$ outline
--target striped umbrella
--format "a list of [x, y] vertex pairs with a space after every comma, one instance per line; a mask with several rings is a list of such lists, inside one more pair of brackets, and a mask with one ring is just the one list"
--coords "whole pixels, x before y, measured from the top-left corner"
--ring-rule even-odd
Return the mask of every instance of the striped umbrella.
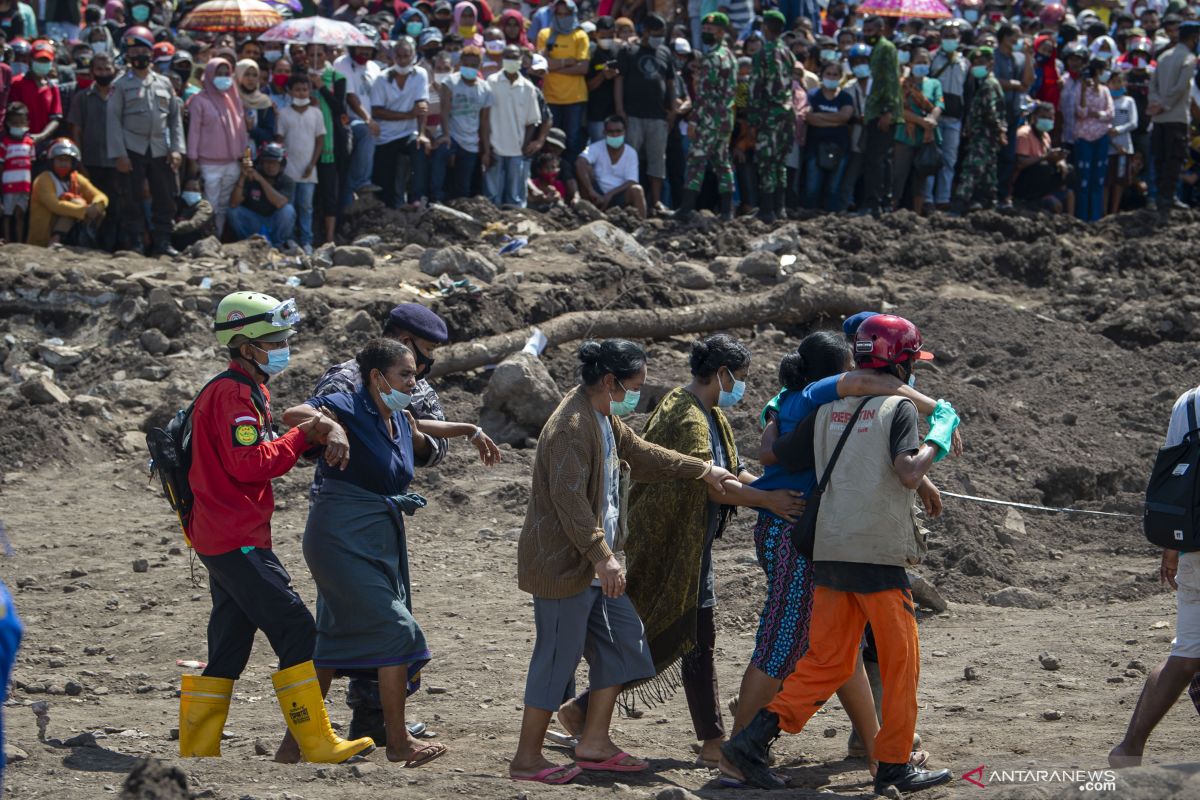
[[875, 14], [881, 16], [904, 18], [940, 19], [952, 17], [947, 7], [939, 0], [864, 0], [858, 8], [857, 13], [861, 15]]
[[298, 13], [303, 10], [303, 6], [300, 0], [263, 0], [270, 5], [280, 8], [286, 17], [290, 13]]
[[323, 17], [313, 16], [283, 21], [262, 34], [258, 38], [260, 42], [275, 42], [350, 47], [373, 47], [372, 40], [352, 24], [333, 20]]
[[180, 24], [181, 29], [206, 32], [261, 33], [280, 23], [284, 19], [279, 11], [261, 0], [208, 0], [186, 15]]

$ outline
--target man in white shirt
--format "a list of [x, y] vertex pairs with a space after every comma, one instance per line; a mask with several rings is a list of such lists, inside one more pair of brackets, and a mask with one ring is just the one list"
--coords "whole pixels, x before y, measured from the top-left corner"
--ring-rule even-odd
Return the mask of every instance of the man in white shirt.
[[489, 117], [493, 101], [489, 83], [481, 74], [482, 52], [474, 45], [462, 48], [459, 71], [451, 74], [442, 84], [444, 117], [451, 142], [454, 165], [452, 171], [453, 197], [473, 197], [472, 189], [480, 168], [480, 162], [488, 163], [490, 152]]
[[346, 78], [346, 103], [349, 109], [352, 150], [346, 179], [343, 185], [341, 203], [344, 210], [352, 203], [355, 192], [378, 191], [379, 187], [371, 183], [376, 138], [379, 134], [379, 126], [371, 114], [370, 88], [383, 71], [373, 59], [376, 47], [354, 47], [334, 61], [333, 69]]
[[381, 186], [381, 199], [388, 207], [397, 208], [407, 194], [408, 182], [416, 149], [426, 147], [429, 143], [426, 133], [426, 119], [428, 111], [429, 83], [425, 71], [415, 68], [415, 53], [411, 39], [404, 37], [395, 44], [395, 64], [380, 76], [371, 87], [371, 114], [379, 125], [380, 133], [376, 140], [375, 173], [376, 182]]
[[490, 117], [490, 165], [486, 165], [486, 194], [494, 205], [507, 205], [526, 206], [529, 158], [541, 149], [551, 124], [549, 116], [542, 118], [536, 86], [520, 74], [522, 55], [519, 46], [507, 45], [502, 54], [502, 71], [488, 78], [492, 93], [492, 105]]
[[623, 117], [612, 115], [605, 122], [605, 139], [591, 144], [581, 153], [576, 162], [576, 172], [582, 196], [602, 211], [627, 205], [632, 206], [643, 220], [647, 215], [646, 201], [643, 187], [638, 184], [638, 160], [636, 151], [625, 143], [626, 126]]

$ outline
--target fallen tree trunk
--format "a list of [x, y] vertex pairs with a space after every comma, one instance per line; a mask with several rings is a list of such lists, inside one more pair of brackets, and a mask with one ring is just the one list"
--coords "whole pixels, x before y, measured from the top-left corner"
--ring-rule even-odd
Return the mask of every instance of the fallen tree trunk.
[[[586, 338], [606, 338], [653, 339], [683, 334], [745, 327], [767, 322], [790, 324], [805, 322], [821, 316], [844, 316], [875, 307], [878, 303], [866, 290], [843, 287], [812, 286], [801, 280], [794, 280], [769, 291], [701, 304], [665, 309], [623, 309], [571, 312], [536, 325], [548, 338], [548, 347]], [[523, 349], [531, 328], [519, 330], [446, 346], [438, 351], [433, 376], [465, 371], [500, 362], [509, 355]]]

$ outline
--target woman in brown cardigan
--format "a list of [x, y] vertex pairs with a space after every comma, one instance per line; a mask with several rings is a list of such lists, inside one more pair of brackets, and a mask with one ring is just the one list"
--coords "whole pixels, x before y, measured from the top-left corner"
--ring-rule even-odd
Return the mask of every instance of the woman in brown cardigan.
[[[704, 480], [719, 490], [737, 478], [721, 467], [644, 442], [618, 418], [635, 410], [646, 375], [645, 352], [626, 340], [609, 340], [581, 345], [582, 384], [569, 392], [542, 430], [535, 457], [530, 501], [518, 548], [518, 587], [534, 596], [536, 639], [527, 681], [519, 748], [509, 767], [512, 779], [558, 784], [569, 782], [583, 771], [633, 772], [645, 770], [649, 764], [620, 750], [609, 738], [610, 721], [621, 686], [656, 674], [640, 621], [625, 592], [624, 571], [616, 556], [622, 470], [627, 464], [630, 480], [653, 482], [685, 478]], [[542, 754], [542, 742], [552, 715], [568, 695], [581, 656], [589, 660], [591, 693], [585, 725], [575, 752], [576, 766], [552, 764]]]

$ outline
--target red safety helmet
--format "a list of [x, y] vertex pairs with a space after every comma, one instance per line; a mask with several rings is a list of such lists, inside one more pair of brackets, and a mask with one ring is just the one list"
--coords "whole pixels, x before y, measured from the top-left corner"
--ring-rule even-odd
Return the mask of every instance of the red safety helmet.
[[912, 358], [919, 360], [933, 360], [933, 354], [921, 350], [922, 340], [920, 332], [913, 323], [899, 316], [880, 314], [866, 319], [859, 327], [855, 337], [854, 358], [860, 368], [885, 368], [905, 362]]
[[1066, 12], [1062, 5], [1047, 5], [1041, 12], [1039, 16], [1039, 21], [1043, 27], [1056, 27], [1062, 24], [1066, 16]]
[[155, 39], [154, 35], [146, 26], [134, 26], [125, 31], [122, 37], [123, 43], [126, 49], [135, 46], [144, 46], [153, 50], [155, 43]]

